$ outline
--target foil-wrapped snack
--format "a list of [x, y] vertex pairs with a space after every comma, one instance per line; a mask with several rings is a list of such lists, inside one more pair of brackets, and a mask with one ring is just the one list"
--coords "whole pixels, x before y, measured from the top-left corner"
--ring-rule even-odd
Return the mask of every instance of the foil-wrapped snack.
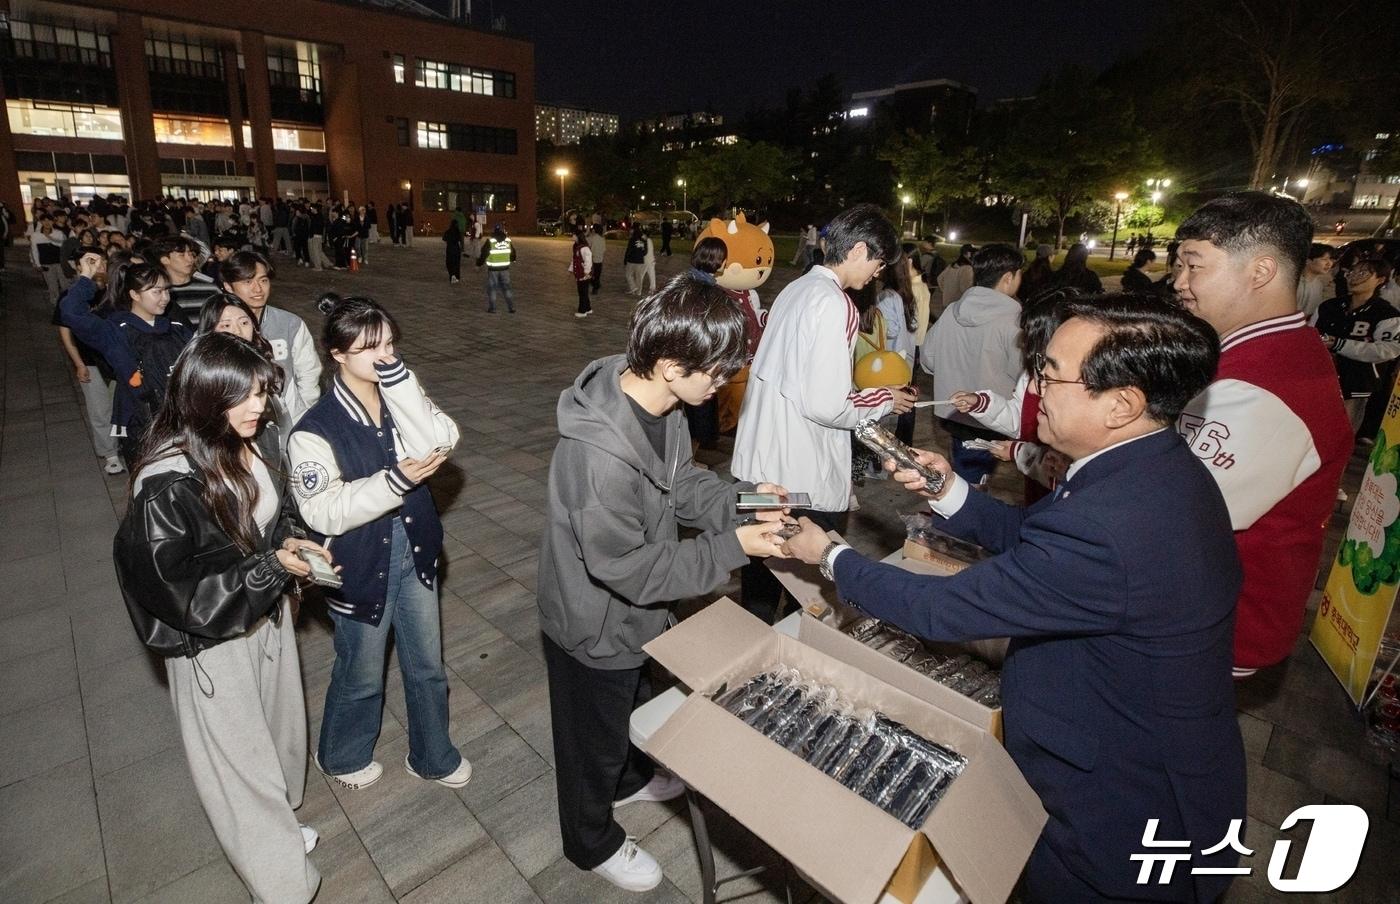
[[766, 715], [778, 695], [791, 686], [797, 674], [795, 670], [781, 669], [760, 674], [751, 679], [742, 686], [738, 694], [725, 694], [717, 701], [728, 711], [747, 723], [751, 724]]
[[898, 662], [905, 662], [909, 657], [922, 650], [922, 644], [915, 638], [910, 635], [893, 639], [881, 645], [878, 649], [884, 655]]
[[920, 464], [915, 460], [910, 448], [879, 424], [877, 419], [871, 418], [859, 422], [854, 429], [854, 436], [864, 445], [884, 458], [894, 459], [898, 469], [915, 471], [925, 478], [928, 491], [935, 494], [941, 492], [944, 484], [944, 474]]
[[889, 732], [871, 724], [870, 729], [863, 742], [853, 756], [849, 757], [834, 777], [849, 789], [857, 790], [869, 780], [881, 761], [895, 749], [896, 744]]
[[883, 629], [884, 625], [879, 619], [871, 617], [863, 617], [849, 623], [842, 628], [843, 632], [862, 643], [866, 643]]
[[771, 737], [783, 729], [784, 725], [794, 717], [801, 703], [810, 690], [806, 685], [794, 684], [785, 688], [775, 696], [773, 703], [765, 712], [750, 722], [751, 726], [765, 735]]
[[795, 749], [800, 741], [813, 731], [826, 713], [830, 711], [837, 699], [837, 692], [832, 688], [819, 685], [812, 685], [807, 687], [803, 697], [794, 710], [791, 717], [784, 724], [768, 733], [769, 738], [791, 751]]

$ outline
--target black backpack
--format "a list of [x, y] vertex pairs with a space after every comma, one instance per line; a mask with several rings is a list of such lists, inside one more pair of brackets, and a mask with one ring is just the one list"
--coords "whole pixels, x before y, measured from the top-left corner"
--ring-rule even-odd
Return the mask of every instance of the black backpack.
[[191, 330], [182, 323], [171, 322], [167, 331], [159, 334], [126, 327], [127, 340], [142, 375], [141, 389], [136, 394], [139, 401], [137, 421], [142, 424], [149, 423], [165, 397], [170, 374], [180, 353], [192, 338]]

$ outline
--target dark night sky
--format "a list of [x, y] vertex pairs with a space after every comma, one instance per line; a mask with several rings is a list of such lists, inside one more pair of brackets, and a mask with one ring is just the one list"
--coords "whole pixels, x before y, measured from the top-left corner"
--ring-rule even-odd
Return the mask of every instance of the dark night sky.
[[[719, 112], [736, 117], [752, 106], [778, 106], [789, 87], [808, 87], [825, 72], [837, 73], [847, 91], [888, 86], [895, 82], [946, 77], [977, 87], [982, 105], [999, 97], [1032, 94], [1043, 72], [1069, 61], [1101, 69], [1122, 55], [1140, 48], [1150, 38], [1152, 5], [1103, 0], [935, 3], [918, 0], [854, 0], [800, 3], [778, 0], [688, 2], [619, 0], [473, 0], [473, 20], [484, 25], [491, 13], [505, 18], [508, 31], [532, 38], [536, 48], [537, 100], [620, 112], [624, 118], [712, 106]], [[450, 0], [424, 0], [426, 4], [445, 9]]]

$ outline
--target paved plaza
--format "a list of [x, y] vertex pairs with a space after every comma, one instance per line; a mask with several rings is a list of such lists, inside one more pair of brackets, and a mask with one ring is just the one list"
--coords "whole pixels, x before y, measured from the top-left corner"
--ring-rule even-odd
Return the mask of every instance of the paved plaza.
[[[447, 531], [442, 597], [444, 652], [449, 672], [452, 737], [476, 767], [471, 783], [456, 792], [406, 775], [403, 688], [393, 664], [376, 758], [386, 766], [383, 780], [361, 792], [343, 791], [311, 769], [300, 819], [322, 835], [313, 859], [324, 878], [318, 903], [700, 901], [700, 877], [689, 820], [680, 804], [640, 804], [619, 811], [624, 827], [663, 864], [667, 879], [650, 895], [630, 895], [563, 861], [558, 837], [548, 703], [533, 590], [557, 397], [589, 359], [623, 351], [633, 299], [623, 292], [622, 247], [612, 242], [593, 316], [576, 319], [567, 240], [524, 238], [513, 274], [518, 313], [484, 313], [484, 271], [468, 266], [461, 285], [448, 285], [439, 239], [426, 236], [407, 249], [371, 245], [368, 266], [356, 274], [302, 270], [279, 258], [273, 303], [298, 313], [319, 333], [313, 302], [321, 290], [370, 295], [389, 306], [404, 330], [401, 352], [435, 400], [461, 427], [462, 443], [431, 484]], [[119, 902], [222, 904], [249, 900], [220, 850], [196, 798], [181, 749], [162, 669], [137, 641], [117, 591], [110, 542], [126, 500], [126, 474], [107, 479], [98, 466], [38, 276], [12, 247], [0, 307], [2, 397], [0, 454], [0, 900], [3, 904]], [[1249, 878], [1236, 881], [1228, 901], [1272, 900], [1264, 871], [1282, 818], [1304, 803], [1349, 802], [1367, 809], [1372, 827], [1357, 877], [1330, 901], [1400, 901], [1400, 781], [1385, 755], [1368, 745], [1360, 720], [1312, 648], [1300, 640], [1294, 659], [1240, 687], [1240, 718], [1249, 760]], [[319, 601], [307, 602], [298, 629], [312, 746], [317, 735], [333, 654], [330, 624]], [[864, 551], [885, 554], [903, 539], [896, 513], [915, 506], [886, 481], [864, 486], [849, 538]], [[722, 872], [778, 858], [716, 811], [711, 820]], [[781, 869], [722, 888], [722, 900], [782, 901]], [[796, 271], [781, 266], [761, 292], [769, 302]], [[1002, 469], [993, 491], [1017, 499], [1021, 480]], [[915, 435], [920, 445], [944, 445], [925, 414]], [[657, 260], [662, 281], [687, 266], [679, 255]], [[1363, 459], [1356, 457], [1344, 485], [1354, 491]], [[722, 470], [726, 455], [702, 452], [702, 459]], [[1346, 523], [1343, 508], [1333, 518], [1333, 542]], [[811, 899], [811, 891], [795, 881], [794, 900]]]

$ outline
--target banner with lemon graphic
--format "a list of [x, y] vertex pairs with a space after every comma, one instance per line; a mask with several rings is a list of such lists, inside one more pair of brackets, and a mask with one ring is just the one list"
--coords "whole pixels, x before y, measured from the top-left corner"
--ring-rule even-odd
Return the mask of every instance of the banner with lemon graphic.
[[1356, 704], [1361, 704], [1400, 583], [1400, 390], [1391, 398], [1356, 497], [1347, 530], [1332, 565], [1310, 639]]

